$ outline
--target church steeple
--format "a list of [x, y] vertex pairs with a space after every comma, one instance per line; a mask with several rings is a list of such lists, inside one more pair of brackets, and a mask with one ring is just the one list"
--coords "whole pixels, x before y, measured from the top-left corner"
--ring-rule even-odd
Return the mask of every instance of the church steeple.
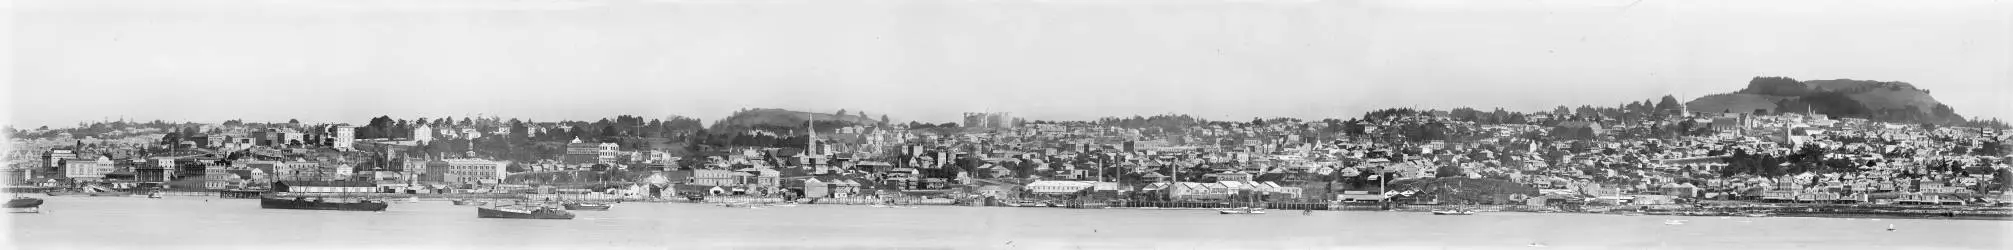
[[816, 136], [815, 121], [816, 119], [814, 114], [807, 114], [807, 142], [805, 150], [814, 154], [820, 154], [824, 152], [818, 152], [818, 141]]

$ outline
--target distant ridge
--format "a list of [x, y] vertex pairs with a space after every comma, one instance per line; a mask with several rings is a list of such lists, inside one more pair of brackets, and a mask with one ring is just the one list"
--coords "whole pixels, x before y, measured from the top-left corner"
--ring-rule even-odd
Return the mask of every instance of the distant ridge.
[[[850, 112], [842, 116], [835, 113], [795, 111], [782, 109], [764, 108], [758, 108], [739, 111], [717, 121], [708, 128], [716, 132], [737, 132], [751, 129], [775, 132], [785, 132], [775, 130], [785, 130], [804, 127], [808, 119], [817, 119], [821, 125], [829, 123], [853, 125], [880, 124], [878, 118], [871, 118], [858, 115], [859, 113]], [[828, 131], [832, 128], [818, 128], [822, 131]]]
[[1796, 113], [1811, 112], [1838, 117], [1862, 118], [1890, 122], [1930, 123], [1941, 124], [1964, 121], [1963, 117], [1931, 96], [1929, 90], [1920, 89], [1909, 83], [1843, 79], [1802, 81], [1784, 77], [1757, 77], [1752, 79], [1746, 87], [1736, 92], [1703, 96], [1686, 103], [1687, 111], [1713, 113], [1725, 112], [1744, 113]]

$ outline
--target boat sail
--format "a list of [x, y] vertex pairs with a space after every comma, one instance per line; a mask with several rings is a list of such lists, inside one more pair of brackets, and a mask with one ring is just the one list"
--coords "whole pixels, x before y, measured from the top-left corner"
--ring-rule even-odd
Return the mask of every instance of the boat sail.
[[[1231, 215], [1232, 214], [1265, 214], [1265, 212], [1262, 203], [1257, 208], [1249, 207], [1243, 207], [1227, 210], [1218, 210], [1219, 214]], [[1255, 194], [1251, 199], [1252, 201], [1256, 201]]]

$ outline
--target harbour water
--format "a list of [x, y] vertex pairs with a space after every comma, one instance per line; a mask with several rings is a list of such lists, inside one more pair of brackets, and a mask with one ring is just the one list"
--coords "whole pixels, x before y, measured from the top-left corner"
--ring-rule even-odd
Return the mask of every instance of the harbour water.
[[[396, 202], [386, 212], [359, 212], [259, 209], [256, 200], [179, 197], [149, 199], [138, 197], [40, 197], [49, 201], [40, 214], [8, 214], [7, 249], [325, 249], [683, 249], [751, 248], [1084, 249], [1502, 249], [1514, 248], [1595, 249], [2007, 249], [2013, 241], [2001, 236], [2013, 231], [2013, 221], [1958, 220], [1629, 216], [1576, 214], [1489, 213], [1467, 216], [1436, 216], [1424, 213], [1323, 211], [1304, 216], [1300, 211], [1276, 211], [1263, 215], [1220, 215], [1210, 210], [1087, 209], [925, 206], [910, 208], [882, 208], [867, 206], [812, 205], [750, 209], [686, 203], [618, 203], [611, 211], [576, 211], [576, 220], [476, 219], [473, 206], [452, 206], [448, 201]], [[1688, 220], [1683, 225], [1665, 225], [1666, 220]]]

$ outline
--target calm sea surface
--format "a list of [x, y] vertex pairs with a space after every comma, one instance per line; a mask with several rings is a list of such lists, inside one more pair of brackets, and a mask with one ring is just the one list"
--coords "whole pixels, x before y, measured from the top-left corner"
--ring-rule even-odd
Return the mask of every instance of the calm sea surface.
[[[256, 200], [177, 197], [164, 199], [85, 197], [41, 197], [48, 201], [42, 214], [9, 214], [5, 249], [287, 249], [718, 249], [824, 248], [1093, 249], [1756, 249], [2007, 249], [2013, 242], [2004, 236], [2013, 231], [2013, 222], [1957, 220], [1623, 216], [1570, 214], [1490, 213], [1471, 216], [1436, 216], [1422, 213], [1317, 211], [1311, 217], [1296, 211], [1276, 211], [1266, 215], [1219, 215], [1207, 210], [1179, 210], [958, 207], [879, 208], [864, 206], [813, 205], [751, 209], [684, 203], [619, 203], [610, 211], [576, 211], [576, 220], [477, 219], [473, 207], [451, 205], [448, 201], [396, 202], [387, 212], [357, 212], [259, 209]], [[1685, 225], [1663, 225], [1666, 219], [1689, 220]], [[1885, 231], [1890, 223], [1900, 230]]]

